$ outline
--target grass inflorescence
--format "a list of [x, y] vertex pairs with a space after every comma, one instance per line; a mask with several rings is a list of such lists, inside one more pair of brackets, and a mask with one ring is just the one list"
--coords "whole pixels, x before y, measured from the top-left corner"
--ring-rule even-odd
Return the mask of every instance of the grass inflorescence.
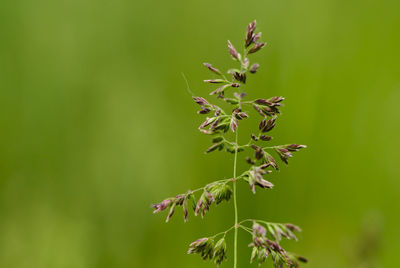
[[[274, 138], [268, 134], [275, 128], [284, 97], [280, 96], [275, 96], [268, 98], [258, 98], [251, 100], [246, 100], [245, 85], [248, 77], [258, 72], [259, 64], [250, 62], [249, 56], [265, 47], [266, 43], [260, 41], [261, 33], [256, 33], [256, 20], [248, 25], [245, 37], [243, 53], [239, 53], [232, 43], [228, 40], [228, 50], [232, 58], [239, 66], [228, 70], [226, 74], [209, 63], [203, 63], [216, 77], [204, 80], [204, 82], [215, 86], [209, 94], [223, 102], [232, 105], [232, 110], [228, 111], [202, 97], [193, 96], [193, 100], [200, 106], [198, 114], [207, 116], [204, 122], [199, 126], [199, 130], [203, 133], [211, 136], [211, 145], [204, 152], [209, 153], [218, 150], [234, 154], [233, 173], [232, 178], [215, 181], [195, 190], [190, 190], [183, 194], [168, 198], [152, 206], [155, 213], [166, 210], [170, 211], [166, 219], [167, 223], [174, 214], [177, 207], [182, 207], [185, 223], [189, 217], [189, 211], [193, 210], [195, 216], [200, 215], [204, 217], [213, 204], [217, 205], [222, 202], [228, 202], [233, 198], [235, 223], [227, 230], [208, 237], [201, 238], [191, 243], [187, 254], [198, 254], [205, 260], [211, 260], [218, 266], [227, 258], [227, 252], [226, 235], [232, 231], [234, 232], [234, 268], [237, 268], [237, 253], [238, 231], [242, 230], [250, 235], [249, 245], [252, 249], [249, 262], [257, 262], [260, 266], [270, 257], [275, 267], [299, 267], [300, 263], [308, 261], [303, 257], [287, 251], [279, 244], [282, 239], [297, 240], [296, 233], [302, 231], [299, 227], [289, 223], [275, 223], [262, 220], [250, 219], [238, 220], [238, 214], [236, 194], [236, 184], [240, 181], [246, 182], [255, 195], [257, 187], [263, 189], [270, 189], [275, 186], [266, 179], [267, 175], [280, 169], [274, 155], [278, 156], [285, 165], [294, 153], [307, 146], [298, 144], [269, 145]], [[249, 142], [245, 144], [238, 144], [238, 130], [241, 121], [249, 117], [250, 112], [248, 108], [252, 108], [262, 117], [255, 132], [249, 134]], [[247, 148], [251, 149], [253, 154], [244, 158], [251, 167], [237, 175], [237, 156]], [[229, 140], [226, 132], [235, 132], [235, 140]]]

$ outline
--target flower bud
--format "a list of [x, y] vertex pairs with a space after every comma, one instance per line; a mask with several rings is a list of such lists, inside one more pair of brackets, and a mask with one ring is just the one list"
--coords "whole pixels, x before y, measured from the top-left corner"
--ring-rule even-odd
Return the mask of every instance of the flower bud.
[[253, 105], [253, 107], [261, 116], [265, 117], [264, 113], [257, 105]]
[[254, 220], [252, 228], [253, 230], [253, 235], [257, 237], [265, 237], [266, 235], [266, 229], [262, 226], [256, 222]]
[[241, 119], [240, 120], [244, 118], [248, 118], [248, 115], [247, 114], [243, 112], [240, 112], [236, 114], [237, 119]]
[[263, 247], [265, 243], [263, 238], [255, 236], [253, 238], [253, 242], [255, 246], [259, 247]]
[[232, 132], [235, 132], [237, 128], [238, 124], [238, 122], [236, 118], [234, 117], [231, 118], [230, 127]]
[[208, 238], [201, 238], [191, 243], [189, 247], [188, 254], [192, 254], [201, 253], [207, 245], [210, 239]]
[[233, 74], [234, 79], [240, 82], [245, 83], [246, 83], [246, 75], [245, 73], [235, 72]]
[[258, 137], [256, 135], [252, 134], [251, 133], [251, 137], [254, 141], [258, 141]]
[[255, 150], [255, 158], [258, 160], [262, 158], [264, 154], [264, 150], [260, 147], [253, 144], [253, 145], [250, 146]]
[[269, 99], [268, 98], [268, 102], [273, 103], [279, 103], [283, 101], [284, 99], [284, 98], [280, 96], [276, 96], [274, 97], [273, 97]]
[[308, 261], [305, 257], [299, 256], [297, 256], [297, 258], [300, 262], [307, 263]]
[[245, 58], [243, 61], [242, 65], [245, 70], [247, 70], [249, 66], [250, 61], [249, 60], [248, 58]]
[[206, 114], [210, 112], [211, 110], [212, 109], [206, 107], [204, 108], [203, 108], [196, 113], [200, 114]]
[[256, 26], [256, 22], [254, 19], [254, 21], [250, 23], [247, 27], [246, 37], [245, 44], [246, 49], [253, 41], [254, 33]]
[[221, 94], [223, 93], [225, 89], [231, 86], [230, 84], [226, 84], [216, 89], [210, 93], [210, 95]]
[[254, 102], [260, 105], [270, 105], [271, 103], [264, 99], [256, 99]]
[[214, 263], [218, 265], [222, 263], [226, 258], [226, 245], [225, 238], [221, 238], [216, 244], [214, 248], [214, 253], [213, 255]]
[[258, 63], [254, 63], [251, 67], [250, 69], [250, 73], [254, 73], [252, 74], [256, 73], [258, 68], [259, 68], [259, 64]]
[[217, 69], [213, 67], [210, 63], [203, 63], [209, 70], [219, 75], [221, 75], [221, 72]]
[[269, 136], [263, 135], [262, 136], [261, 134], [260, 139], [264, 141], [269, 141], [273, 139], [274, 138]]
[[284, 225], [286, 226], [285, 227], [289, 229], [291, 231], [301, 232], [300, 226], [299, 228], [298, 226], [288, 223]]
[[288, 144], [290, 145], [285, 145], [285, 148], [290, 151], [295, 152], [293, 151], [298, 151], [300, 149], [308, 147], [306, 145], [292, 144]]
[[173, 203], [171, 207], [168, 215], [166, 219], [166, 222], [169, 222], [170, 219], [173, 215], [175, 211], [176, 205], [178, 204], [174, 203]]
[[263, 179], [258, 179], [255, 184], [260, 187], [266, 189], [274, 188], [273, 187], [274, 185], [270, 182]]
[[258, 33], [253, 36], [252, 42], [257, 43], [257, 42], [260, 38], [262, 34], [261, 32]]
[[225, 83], [226, 81], [222, 79], [207, 79], [209, 80], [204, 80], [204, 82], [209, 83]]
[[166, 199], [159, 203], [151, 206], [151, 207], [155, 209], [153, 212], [153, 213], [157, 213], [164, 210], [170, 206], [172, 202], [172, 198], [168, 198], [170, 199]]
[[286, 148], [278, 147], [279, 148], [275, 148], [275, 150], [278, 154], [283, 162], [287, 164], [288, 164], [288, 158], [292, 157], [292, 153], [287, 149]]
[[246, 162], [252, 165], [256, 164], [255, 163], [250, 157], [246, 157]]
[[214, 133], [214, 132], [210, 130], [202, 129], [200, 129], [200, 133], [201, 132], [205, 134], [209, 134], [207, 135], [212, 134]]
[[257, 52], [259, 50], [264, 47], [266, 43], [257, 43], [249, 50], [248, 54], [249, 52], [249, 54]]
[[264, 133], [264, 132], [268, 132], [272, 130], [275, 126], [276, 117], [272, 117], [274, 118], [269, 119], [266, 123], [264, 127], [261, 131]]
[[197, 240], [190, 244], [188, 252], [188, 254], [200, 254], [201, 256], [204, 260], [209, 259], [207, 258], [212, 259], [214, 254], [214, 242], [213, 238], [202, 238]]
[[239, 101], [237, 99], [233, 98], [224, 98], [224, 101], [228, 102], [227, 103], [235, 105], [239, 103]]
[[258, 253], [258, 251], [257, 247], [253, 247], [251, 256], [250, 261], [251, 264], [255, 259]]
[[264, 160], [265, 160], [267, 164], [269, 164], [276, 170], [278, 170], [279, 169], [276, 161], [271, 155], [266, 153], [264, 156]]
[[197, 104], [202, 105], [207, 105], [209, 104], [208, 101], [201, 97], [193, 97], [193, 98]]
[[260, 265], [265, 262], [269, 255], [269, 253], [266, 248], [261, 248], [260, 250], [259, 248], [258, 257], [258, 261]]
[[222, 146], [222, 142], [217, 142], [219, 143], [216, 143], [211, 146], [207, 149], [205, 153], [209, 153], [217, 149], [221, 146]]
[[260, 123], [259, 126], [259, 130], [261, 130], [265, 127], [267, 122], [266, 121], [264, 118]]
[[212, 142], [215, 143], [219, 142], [223, 140], [223, 137], [222, 136], [218, 136], [214, 138], [213, 137]]
[[215, 120], [214, 116], [213, 118], [209, 118], [207, 117], [205, 121], [199, 126], [199, 129], [201, 129], [207, 126], [213, 122], [213, 120]]
[[183, 202], [182, 208], [183, 210], [184, 218], [184, 222], [187, 222], [188, 220], [189, 213], [188, 212], [188, 200], [186, 197]]
[[240, 60], [240, 55], [229, 40], [228, 41], [228, 46], [229, 52], [234, 59], [239, 60]]

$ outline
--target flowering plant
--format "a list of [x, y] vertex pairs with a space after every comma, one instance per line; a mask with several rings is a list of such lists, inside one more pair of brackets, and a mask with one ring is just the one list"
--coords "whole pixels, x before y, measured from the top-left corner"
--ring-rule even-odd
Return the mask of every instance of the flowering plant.
[[[306, 147], [305, 145], [293, 144], [266, 146], [262, 143], [270, 142], [273, 138], [267, 134], [274, 129], [284, 97], [277, 96], [266, 99], [245, 100], [247, 94], [243, 91], [248, 75], [255, 74], [260, 66], [256, 63], [250, 64], [249, 56], [263, 48], [266, 43], [260, 41], [261, 33], [255, 33], [256, 27], [256, 20], [248, 25], [242, 55], [228, 40], [228, 50], [234, 61], [238, 63], [239, 67], [228, 70], [229, 79], [218, 69], [209, 63], [203, 64], [218, 77], [203, 82], [219, 86], [209, 94], [233, 106], [232, 112], [226, 112], [220, 107], [211, 103], [203, 97], [193, 97], [194, 101], [201, 107], [198, 113], [209, 115], [198, 129], [203, 133], [211, 136], [212, 145], [205, 152], [209, 153], [218, 150], [224, 150], [234, 155], [233, 177], [212, 182], [203, 187], [164, 200], [153, 206], [155, 213], [169, 209], [166, 221], [170, 220], [178, 206], [183, 207], [184, 220], [187, 222], [190, 208], [194, 211], [194, 215], [204, 217], [212, 205], [233, 199], [235, 224], [227, 230], [209, 237], [200, 238], [189, 245], [188, 254], [198, 254], [205, 260], [211, 260], [218, 266], [227, 258], [227, 248], [225, 237], [230, 231], [234, 231], [234, 268], [237, 268], [237, 245], [238, 229], [243, 230], [251, 235], [251, 241], [249, 245], [252, 249], [250, 262], [257, 261], [260, 265], [266, 261], [270, 255], [275, 267], [299, 267], [299, 262], [308, 262], [305, 258], [287, 251], [279, 244], [282, 239], [297, 240], [295, 233], [301, 231], [299, 227], [289, 223], [273, 223], [262, 220], [250, 219], [238, 220], [238, 213], [236, 195], [236, 185], [240, 180], [248, 183], [252, 192], [256, 194], [256, 187], [267, 189], [273, 188], [273, 184], [264, 178], [270, 172], [279, 170], [278, 163], [272, 155], [274, 152], [286, 165], [294, 152]], [[239, 122], [249, 117], [246, 107], [251, 106], [262, 117], [258, 127], [257, 134], [252, 133], [247, 144], [238, 144], [238, 134]], [[253, 156], [246, 157], [246, 161], [250, 165], [249, 169], [238, 175], [237, 170], [237, 160], [239, 152], [243, 152], [247, 147], [254, 151]], [[235, 133], [235, 139], [232, 141], [227, 138], [228, 131]], [[240, 91], [228, 94], [231, 90]]]

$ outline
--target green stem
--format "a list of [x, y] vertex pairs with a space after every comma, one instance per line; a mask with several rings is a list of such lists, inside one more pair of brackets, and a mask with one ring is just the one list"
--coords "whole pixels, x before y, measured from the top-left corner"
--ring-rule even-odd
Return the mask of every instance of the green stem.
[[253, 234], [251, 229], [244, 226], [240, 225], [240, 229], [241, 228], [251, 234]]
[[[237, 202], [236, 179], [236, 173], [237, 159], [238, 149], [236, 146], [234, 159], [233, 178], [234, 178], [233, 185], [234, 208], [235, 212], [235, 223], [234, 246], [234, 268], [237, 268], [237, 254], [238, 226], [238, 215]], [[235, 142], [237, 145], [238, 141], [238, 129], [236, 131]]]
[[247, 219], [243, 220], [238, 223], [239, 225], [246, 222], [255, 222], [253, 221], [260, 223], [267, 224], [265, 225], [277, 224], [281, 224], [283, 223], [270, 222], [262, 220], [252, 219]]
[[218, 235], [224, 234], [224, 238], [226, 234], [234, 228], [236, 227], [234, 226], [231, 227], [225, 231], [223, 232], [218, 233], [212, 236], [213, 237], [220, 236]]

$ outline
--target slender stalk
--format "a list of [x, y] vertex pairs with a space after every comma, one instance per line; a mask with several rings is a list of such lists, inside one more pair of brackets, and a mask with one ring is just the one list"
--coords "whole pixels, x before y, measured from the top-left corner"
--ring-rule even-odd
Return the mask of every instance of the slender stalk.
[[[238, 225], [237, 227], [238, 222], [238, 218], [237, 199], [236, 180], [236, 173], [237, 159], [238, 149], [236, 146], [234, 159], [233, 178], [235, 179], [233, 182], [233, 195], [234, 201], [235, 219], [235, 223], [234, 246], [234, 268], [237, 268], [237, 250], [238, 230]], [[238, 129], [236, 129], [235, 142], [237, 145], [238, 141]]]

